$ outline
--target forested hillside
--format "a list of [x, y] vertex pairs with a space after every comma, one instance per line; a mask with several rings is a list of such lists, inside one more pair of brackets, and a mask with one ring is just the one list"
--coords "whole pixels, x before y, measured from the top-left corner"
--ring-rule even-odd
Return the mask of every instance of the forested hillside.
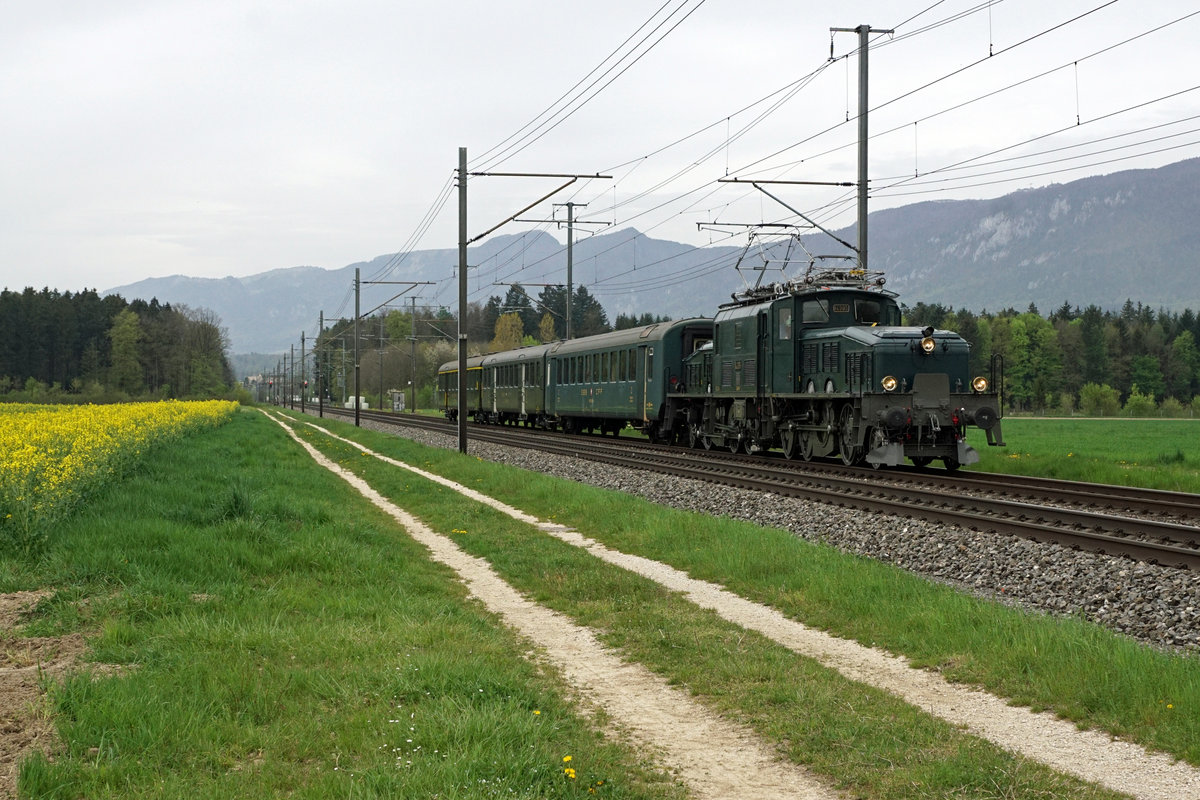
[[190, 398], [228, 395], [234, 380], [227, 357], [228, 339], [219, 319], [210, 311], [137, 300], [130, 302], [118, 295], [100, 296], [96, 291], [64, 292], [27, 288], [22, 292], [0, 291], [0, 398], [12, 400], [94, 402], [152, 398]]

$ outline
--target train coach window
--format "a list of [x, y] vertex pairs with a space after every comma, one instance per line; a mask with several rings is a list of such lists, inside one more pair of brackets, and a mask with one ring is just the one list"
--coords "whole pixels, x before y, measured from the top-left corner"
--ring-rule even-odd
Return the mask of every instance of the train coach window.
[[619, 381], [627, 381], [628, 357], [628, 353], [625, 349], [619, 352]]
[[636, 349], [629, 349], [629, 373], [628, 378], [631, 382], [637, 380], [637, 364]]

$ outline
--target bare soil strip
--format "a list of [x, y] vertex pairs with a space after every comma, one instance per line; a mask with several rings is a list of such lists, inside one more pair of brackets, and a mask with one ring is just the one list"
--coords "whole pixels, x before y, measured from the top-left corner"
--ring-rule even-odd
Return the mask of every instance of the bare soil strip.
[[78, 657], [86, 647], [81, 634], [47, 638], [28, 638], [15, 635], [21, 627], [21, 616], [53, 592], [42, 590], [0, 594], [0, 800], [17, 797], [16, 786], [20, 760], [35, 750], [49, 751], [55, 739], [53, 726], [41, 688], [42, 680], [48, 677], [61, 675], [74, 666]]
[[602, 707], [625, 733], [657, 754], [659, 760], [698, 798], [718, 798], [830, 800], [841, 796], [799, 767], [779, 760], [751, 730], [720, 718], [640, 665], [623, 661], [610, 650], [600, 645], [590, 630], [576, 625], [564, 616], [529, 601], [497, 576], [486, 561], [466, 554], [451, 539], [440, 535], [383, 497], [356, 476], [329, 460], [284, 425], [289, 434], [320, 464], [345, 480], [365, 497], [399, 522], [413, 538], [427, 547], [435, 559], [454, 569], [475, 597], [543, 651], [581, 697]]
[[1181, 800], [1200, 800], [1200, 769], [1098, 731], [1079, 731], [1073, 723], [1009, 704], [999, 697], [948, 682], [937, 673], [912, 668], [905, 659], [818, 631], [786, 617], [774, 609], [745, 599], [714, 584], [690, 578], [686, 573], [656, 561], [615, 551], [564, 526], [550, 523], [445, 478], [372, 451], [308, 422], [321, 432], [348, 443], [385, 462], [417, 474], [588, 551], [599, 558], [649, 578], [670, 589], [682, 592], [699, 606], [716, 611], [723, 618], [764, 635], [799, 654], [814, 659], [850, 678], [892, 693], [924, 711], [959, 726], [1006, 749], [1107, 788], [1147, 800], [1169, 797]]

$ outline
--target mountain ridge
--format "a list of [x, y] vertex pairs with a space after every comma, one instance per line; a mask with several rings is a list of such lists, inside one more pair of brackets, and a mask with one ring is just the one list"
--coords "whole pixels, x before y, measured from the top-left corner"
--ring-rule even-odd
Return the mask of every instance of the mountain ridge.
[[[1131, 170], [1022, 190], [991, 199], [928, 200], [871, 213], [870, 268], [884, 271], [890, 288], [908, 305], [924, 302], [974, 310], [1094, 305], [1113, 310], [1129, 300], [1174, 311], [1200, 308], [1200, 282], [1195, 278], [1200, 252], [1200, 158], [1158, 168]], [[362, 305], [364, 313], [389, 300], [395, 288], [365, 283], [391, 267], [395, 280], [444, 280], [457, 266], [457, 248], [443, 248], [384, 255], [331, 270], [312, 266], [281, 267], [244, 277], [195, 278], [179, 275], [144, 280], [104, 291], [109, 294], [203, 307], [215, 312], [229, 330], [233, 353], [284, 351], [350, 290], [356, 267], [364, 278]], [[741, 283], [730, 269], [743, 248], [732, 246], [699, 247], [650, 237], [631, 228], [584, 238], [574, 244], [574, 284], [586, 285], [610, 315], [652, 313], [672, 316], [711, 315]], [[544, 231], [495, 236], [469, 250], [469, 263], [488, 270], [519, 258], [565, 280], [566, 247]], [[848, 255], [845, 248], [822, 232], [803, 235], [809, 252]], [[856, 241], [854, 225], [832, 233], [846, 241]], [[595, 275], [606, 275], [605, 283], [595, 284]]]

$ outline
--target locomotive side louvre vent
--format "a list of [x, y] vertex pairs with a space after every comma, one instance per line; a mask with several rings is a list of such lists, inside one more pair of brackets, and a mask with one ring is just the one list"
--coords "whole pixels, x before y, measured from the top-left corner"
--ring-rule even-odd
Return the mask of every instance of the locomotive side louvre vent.
[[863, 377], [863, 364], [865, 353], [859, 352], [850, 354], [846, 357], [846, 378], [848, 383], [852, 386], [860, 384]]
[[721, 366], [721, 384], [722, 388], [732, 388], [733, 384], [733, 373], [734, 369], [732, 360], [725, 360]]
[[742, 375], [743, 381], [742, 386], [752, 387], [757, 384], [757, 361], [754, 359], [747, 359], [743, 364]]
[[814, 343], [803, 344], [802, 357], [802, 372], [807, 375], [818, 371], [818, 345]]
[[822, 344], [822, 356], [821, 371], [829, 373], [835, 373], [840, 371], [839, 365], [840, 347], [840, 342], [833, 342]]

